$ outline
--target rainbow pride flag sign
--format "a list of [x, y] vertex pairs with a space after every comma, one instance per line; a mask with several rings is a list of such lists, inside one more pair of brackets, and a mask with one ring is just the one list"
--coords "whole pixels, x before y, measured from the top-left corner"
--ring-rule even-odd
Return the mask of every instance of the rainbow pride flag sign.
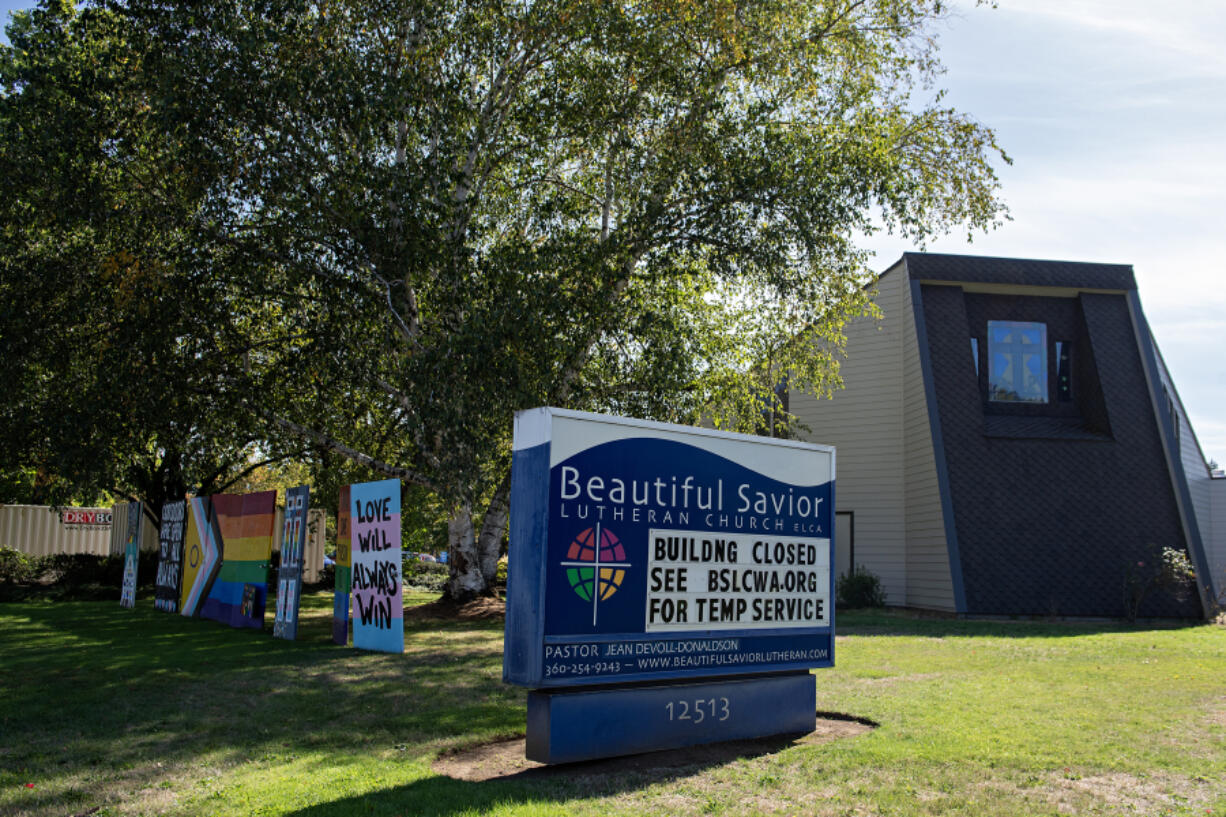
[[399, 653], [404, 651], [403, 609], [401, 577], [402, 560], [400, 502], [400, 484], [398, 480], [391, 479], [352, 485], [350, 492], [350, 528], [351, 534], [353, 641], [355, 648]]
[[221, 565], [200, 609], [199, 615], [234, 627], [263, 628], [275, 519], [276, 490], [243, 495], [216, 495], [211, 498], [212, 509], [221, 538]]

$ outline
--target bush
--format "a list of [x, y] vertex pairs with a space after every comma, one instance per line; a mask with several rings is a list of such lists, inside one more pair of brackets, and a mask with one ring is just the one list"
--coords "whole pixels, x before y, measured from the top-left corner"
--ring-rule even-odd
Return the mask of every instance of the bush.
[[864, 608], [879, 608], [885, 606], [886, 598], [879, 577], [866, 568], [853, 566], [852, 571], [839, 577], [837, 584], [837, 606], [846, 609]]
[[335, 574], [335, 566], [332, 564], [327, 564], [319, 572], [317, 581], [307, 586], [315, 589], [334, 590], [336, 581]]
[[[0, 586], [7, 588], [2, 600], [18, 600], [32, 598], [68, 600], [92, 600], [117, 598], [122, 586], [125, 558], [122, 554], [104, 556], [89, 554], [55, 554], [44, 557], [32, 557], [9, 548], [0, 548]], [[153, 593], [156, 583], [158, 552], [154, 551], [141, 551], [138, 566], [138, 597], [147, 597]]]
[[402, 565], [402, 575], [404, 585], [420, 591], [433, 592], [442, 592], [449, 577], [449, 568], [447, 564], [431, 562], [423, 562], [414, 556], [405, 558]]
[[1124, 596], [1125, 616], [1129, 622], [1135, 622], [1140, 614], [1142, 604], [1153, 591], [1165, 590], [1177, 602], [1186, 601], [1195, 586], [1196, 574], [1186, 552], [1177, 548], [1164, 547], [1160, 549], [1151, 545], [1145, 558], [1126, 562], [1124, 572]]
[[38, 559], [33, 558], [26, 554], [8, 547], [0, 546], [0, 583], [11, 585], [18, 584], [26, 584], [34, 581], [37, 575]]
[[91, 554], [55, 554], [45, 558], [42, 578], [69, 587], [78, 587], [93, 584], [108, 584], [110, 578], [117, 578], [122, 582], [123, 559], [114, 557], [104, 557]]

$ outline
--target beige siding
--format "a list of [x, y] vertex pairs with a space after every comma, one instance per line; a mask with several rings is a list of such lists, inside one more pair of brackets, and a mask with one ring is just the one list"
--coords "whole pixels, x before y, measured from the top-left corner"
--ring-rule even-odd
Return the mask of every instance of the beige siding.
[[836, 510], [855, 512], [855, 560], [881, 577], [889, 605], [907, 605], [903, 458], [902, 377], [902, 339], [907, 277], [901, 266], [880, 278], [877, 303], [883, 314], [882, 320], [860, 319], [847, 326], [848, 356], [840, 367], [845, 385], [831, 400], [818, 400], [804, 393], [790, 394], [790, 409], [811, 429], [809, 440], [837, 446]]
[[907, 605], [952, 612], [956, 610], [929, 413], [924, 385], [910, 286], [905, 291], [903, 354], [903, 469], [906, 488], [905, 504]]
[[[64, 524], [61, 510], [45, 506], [15, 505], [2, 505], [0, 509], [0, 546], [5, 546], [33, 556], [45, 556], [55, 554], [92, 554], [104, 556], [110, 554], [111, 524]], [[63, 512], [74, 514], [82, 511], [111, 515], [110, 509], [63, 508]]]

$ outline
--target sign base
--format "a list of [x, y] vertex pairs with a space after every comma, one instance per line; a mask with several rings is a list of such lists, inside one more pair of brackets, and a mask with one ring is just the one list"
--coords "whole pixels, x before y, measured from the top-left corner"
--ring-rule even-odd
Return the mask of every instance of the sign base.
[[574, 691], [533, 691], [528, 694], [526, 755], [529, 760], [551, 764], [590, 760], [722, 741], [811, 732], [816, 728], [815, 678], [807, 672], [755, 676], [733, 680]]

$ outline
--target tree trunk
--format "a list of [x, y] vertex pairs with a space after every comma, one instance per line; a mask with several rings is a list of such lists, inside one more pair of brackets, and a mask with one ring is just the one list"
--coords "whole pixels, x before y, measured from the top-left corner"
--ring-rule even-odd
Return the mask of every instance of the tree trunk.
[[479, 533], [475, 531], [470, 507], [466, 504], [457, 509], [448, 524], [449, 564], [449, 578], [444, 595], [452, 601], [461, 604], [478, 597], [493, 595], [495, 578], [502, 540], [509, 516], [510, 475], [508, 471], [494, 493], [483, 517]]
[[489, 586], [483, 575], [474, 530], [470, 506], [466, 504], [456, 509], [448, 523], [448, 537], [449, 577], [444, 596], [457, 604], [462, 604], [480, 596], [487, 595]]
[[477, 540], [477, 550], [480, 561], [481, 572], [490, 594], [494, 592], [493, 584], [496, 576], [498, 560], [501, 554], [501, 546], [509, 518], [510, 473], [508, 469], [490, 501], [483, 519], [480, 533]]

